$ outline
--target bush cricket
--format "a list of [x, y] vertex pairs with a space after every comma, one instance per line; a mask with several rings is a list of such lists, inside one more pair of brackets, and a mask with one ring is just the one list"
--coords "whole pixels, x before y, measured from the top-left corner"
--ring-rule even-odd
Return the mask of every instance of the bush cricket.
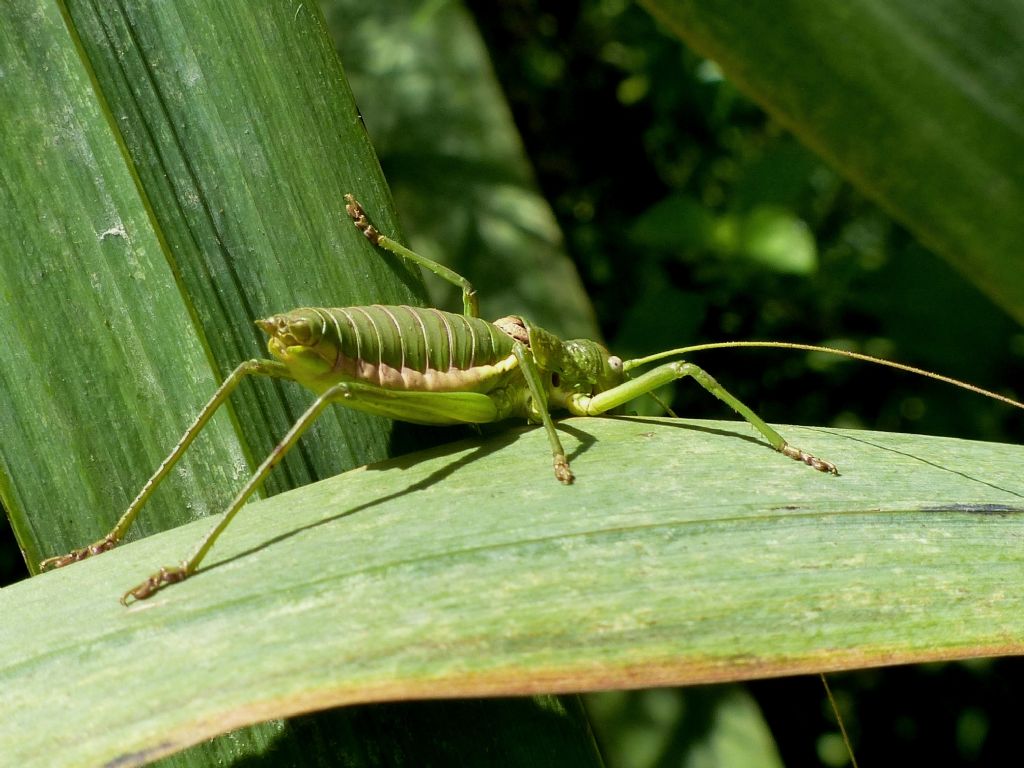
[[376, 246], [426, 270], [462, 289], [463, 312], [459, 314], [428, 308], [378, 305], [341, 308], [301, 308], [255, 321], [267, 335], [271, 358], [244, 361], [227, 377], [125, 511], [111, 532], [91, 545], [42, 561], [40, 570], [61, 567], [113, 548], [121, 541], [148, 498], [213, 415], [245, 376], [259, 375], [296, 381], [318, 396], [255, 471], [191, 555], [177, 566], [162, 568], [122, 597], [122, 603], [145, 599], [162, 588], [190, 577], [249, 497], [328, 405], [333, 403], [398, 420], [428, 425], [479, 424], [520, 417], [544, 426], [550, 445], [555, 478], [566, 485], [574, 479], [551, 415], [553, 408], [579, 416], [597, 416], [615, 409], [670, 382], [689, 377], [736, 412], [764, 437], [773, 449], [824, 473], [838, 475], [836, 466], [786, 442], [782, 436], [698, 366], [678, 358], [632, 376], [634, 370], [665, 359], [709, 348], [765, 346], [832, 353], [932, 377], [1024, 409], [1021, 403], [964, 382], [894, 362], [843, 350], [784, 342], [727, 342], [684, 347], [624, 361], [592, 339], [563, 340], [515, 315], [488, 322], [479, 317], [475, 292], [469, 280], [444, 266], [419, 255], [377, 231], [353, 195], [345, 195], [346, 211], [358, 229]]

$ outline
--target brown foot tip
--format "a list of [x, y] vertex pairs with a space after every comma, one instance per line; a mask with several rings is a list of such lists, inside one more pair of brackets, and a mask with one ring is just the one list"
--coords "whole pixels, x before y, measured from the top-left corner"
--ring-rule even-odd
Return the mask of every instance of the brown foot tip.
[[350, 217], [355, 220], [366, 215], [361, 205], [351, 193], [344, 194], [344, 199], [346, 203], [346, 211]]
[[361, 205], [352, 194], [345, 194], [344, 198], [346, 202], [346, 212], [353, 220], [357, 228], [375, 245], [379, 242], [380, 234], [372, 225], [367, 218], [365, 211]]
[[113, 548], [118, 544], [118, 540], [111, 534], [85, 547], [74, 550], [67, 554], [48, 558], [40, 562], [39, 568], [41, 572], [62, 567], [101, 553]]
[[188, 577], [189, 573], [184, 567], [164, 567], [141, 584], [125, 593], [121, 599], [121, 604], [127, 607], [133, 601], [144, 600], [165, 586], [179, 582]]
[[563, 457], [556, 457], [554, 464], [554, 468], [556, 479], [560, 482], [567, 485], [572, 484], [574, 480], [574, 476], [571, 471], [567, 460]]
[[838, 468], [830, 462], [822, 460], [808, 453], [788, 444], [784, 444], [780, 452], [791, 458], [804, 463], [819, 471], [839, 476]]

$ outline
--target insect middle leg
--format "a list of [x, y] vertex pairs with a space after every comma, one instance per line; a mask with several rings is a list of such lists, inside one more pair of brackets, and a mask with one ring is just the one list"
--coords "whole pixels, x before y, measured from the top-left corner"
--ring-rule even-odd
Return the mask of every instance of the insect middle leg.
[[668, 383], [686, 377], [692, 378], [711, 394], [727, 404], [760, 433], [774, 449], [789, 457], [802, 462], [820, 471], [837, 475], [838, 471], [835, 465], [789, 444], [785, 439], [747, 406], [721, 386], [711, 375], [694, 364], [683, 361], [675, 361], [657, 367], [631, 380], [593, 396], [576, 395], [569, 398], [568, 409], [576, 415], [599, 415]]

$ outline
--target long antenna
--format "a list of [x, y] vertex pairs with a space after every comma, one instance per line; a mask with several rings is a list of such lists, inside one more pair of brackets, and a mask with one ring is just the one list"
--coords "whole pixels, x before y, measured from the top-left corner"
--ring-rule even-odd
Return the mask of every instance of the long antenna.
[[769, 341], [733, 341], [701, 344], [678, 348], [623, 362], [623, 370], [628, 370], [670, 357], [684, 355], [694, 352], [717, 349], [732, 348], [773, 348], [826, 353], [889, 367], [940, 381], [999, 401], [1014, 407], [1024, 410], [1024, 403], [958, 379], [915, 367], [864, 354], [841, 349], [800, 343]]

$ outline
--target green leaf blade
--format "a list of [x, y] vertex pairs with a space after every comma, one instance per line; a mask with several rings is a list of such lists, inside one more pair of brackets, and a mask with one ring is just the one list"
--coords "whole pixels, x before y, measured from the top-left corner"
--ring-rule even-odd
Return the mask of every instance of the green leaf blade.
[[[180, 413], [188, 413], [215, 384], [202, 348], [179, 342], [192, 336], [192, 325], [120, 147], [60, 15], [53, 8], [38, 15], [13, 9], [6, 12], [0, 57], [8, 68], [0, 99], [18, 119], [5, 120], [0, 135], [4, 145], [22, 150], [6, 153], [2, 171], [4, 226], [0, 228], [4, 338], [0, 368], [5, 401], [0, 428], [5, 436], [1, 488], [21, 547], [32, 567], [44, 556], [97, 537], [96, 525], [74, 512], [92, 509], [114, 511], [126, 507], [140, 465], [155, 467], [181, 430]], [[218, 503], [208, 481], [227, 482], [244, 460], [226, 417], [212, 423], [208, 440], [181, 468], [186, 489], [196, 513]], [[117, 432], [126, 412], [134, 413], [150, 427], [149, 432]], [[164, 386], [168, 368], [181, 378], [178, 387]], [[168, 510], [158, 502], [153, 511], [157, 521]], [[95, 441], [97, 433], [109, 436], [106, 447]], [[45, 51], [46, 65], [32, 59]], [[147, 521], [142, 530], [157, 529]]]
[[[372, 252], [344, 214], [344, 193], [359, 192], [383, 231], [398, 232], [374, 155], [317, 10], [238, 4], [212, 9], [205, 3], [128, 7], [74, 3], [71, 11], [151, 206], [174, 273], [179, 276], [184, 300], [196, 317], [196, 339], [207, 348], [221, 379], [244, 359], [266, 356], [262, 336], [252, 325], [255, 319], [299, 306], [344, 306], [371, 303], [421, 303], [420, 287], [410, 271]], [[267, 486], [274, 492], [386, 455], [388, 429], [382, 420], [350, 413], [329, 415]], [[247, 450], [258, 462], [309, 401], [302, 395], [255, 383], [241, 389], [233, 404]]]
[[[410, 698], [516, 694], [705, 682], [1021, 651], [1021, 597], [1005, 587], [1018, 573], [1017, 543], [1024, 532], [1024, 490], [1019, 478], [1022, 447], [870, 432], [784, 428], [787, 438], [840, 464], [841, 477], [829, 477], [774, 453], [739, 423], [638, 419], [571, 419], [561, 423], [578, 481], [568, 488], [552, 478], [542, 430], [518, 430], [371, 466], [253, 505], [238, 519], [199, 574], [126, 612], [115, 602], [121, 588], [195, 541], [205, 525], [186, 526], [0, 593], [0, 611], [18, 618], [0, 630], [0, 645], [23, 648], [0, 674], [12, 708], [35, 708], [35, 722], [52, 722], [50, 701], [31, 699], [37, 675], [62, 680], [104, 724], [88, 747], [108, 760], [116, 749], [149, 749], [158, 732], [177, 746], [208, 736], [219, 727], [344, 703]], [[138, 682], [130, 694], [112, 695], [113, 670]], [[76, 643], [95, 651], [81, 660]]]

